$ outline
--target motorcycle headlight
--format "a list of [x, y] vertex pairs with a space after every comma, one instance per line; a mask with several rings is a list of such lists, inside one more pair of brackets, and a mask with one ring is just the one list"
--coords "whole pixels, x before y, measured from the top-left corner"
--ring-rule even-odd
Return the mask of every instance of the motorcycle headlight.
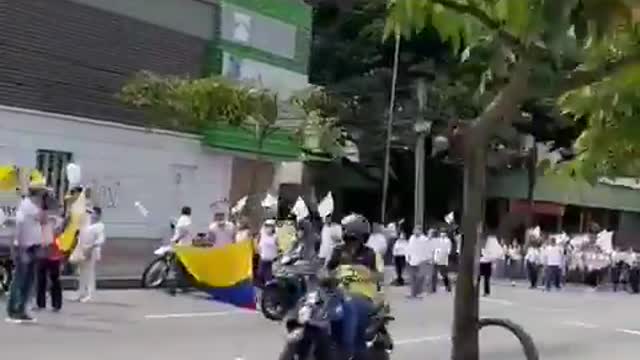
[[299, 310], [298, 315], [298, 322], [301, 324], [307, 323], [311, 318], [312, 314], [312, 308], [308, 306], [304, 306]]

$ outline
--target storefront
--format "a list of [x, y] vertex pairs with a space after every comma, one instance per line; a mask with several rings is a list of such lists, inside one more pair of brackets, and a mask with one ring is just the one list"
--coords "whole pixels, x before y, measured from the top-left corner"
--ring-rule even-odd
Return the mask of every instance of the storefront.
[[[129, 238], [156, 238], [166, 236], [169, 232], [169, 219], [177, 215], [181, 206], [189, 205], [193, 208], [195, 228], [204, 230], [211, 217], [211, 204], [225, 209], [229, 207], [223, 202], [229, 195], [233, 157], [204, 147], [198, 137], [174, 132], [160, 131], [88, 119], [0, 106], [0, 163], [37, 168], [46, 176], [49, 185], [62, 194], [66, 189], [64, 170], [67, 163], [73, 162], [81, 165], [83, 183], [91, 188], [92, 201], [104, 208], [104, 218], [110, 237]], [[9, 209], [15, 206], [15, 197], [4, 196], [0, 201], [0, 206]], [[145, 218], [135, 206], [136, 201], [140, 203], [150, 212]]]

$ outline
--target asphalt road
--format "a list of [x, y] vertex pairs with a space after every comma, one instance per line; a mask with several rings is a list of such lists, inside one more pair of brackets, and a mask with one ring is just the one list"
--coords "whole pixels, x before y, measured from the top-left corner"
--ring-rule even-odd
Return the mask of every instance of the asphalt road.
[[[275, 359], [282, 344], [284, 332], [281, 325], [266, 320], [256, 313], [239, 310], [195, 296], [179, 296], [174, 298], [157, 291], [120, 290], [99, 292], [96, 301], [90, 304], [66, 303], [62, 313], [37, 312], [38, 324], [18, 325], [0, 322], [0, 353], [8, 358], [62, 360], [134, 360], [143, 359], [164, 360], [211, 359], [222, 360], [231, 359], [258, 360]], [[640, 297], [627, 294], [593, 293], [580, 289], [549, 293], [517, 287], [495, 287], [492, 297], [482, 299], [481, 306], [482, 316], [507, 317], [523, 325], [533, 336], [539, 348], [542, 359], [583, 360], [609, 359], [634, 360], [640, 356]], [[452, 313], [452, 296], [442, 292], [419, 301], [404, 299], [404, 289], [393, 288], [390, 295], [396, 322], [391, 326], [397, 347], [391, 358], [401, 360], [426, 359], [448, 359]], [[511, 360], [524, 359], [516, 339], [500, 329], [486, 329], [481, 335], [481, 359]]]

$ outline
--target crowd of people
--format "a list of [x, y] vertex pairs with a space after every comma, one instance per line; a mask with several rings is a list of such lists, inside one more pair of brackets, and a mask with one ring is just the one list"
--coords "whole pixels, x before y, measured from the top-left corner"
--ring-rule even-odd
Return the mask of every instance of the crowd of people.
[[35, 298], [34, 310], [46, 309], [48, 289], [51, 299], [51, 308], [56, 312], [61, 310], [63, 303], [62, 288], [60, 278], [63, 261], [68, 255], [69, 262], [77, 267], [79, 274], [79, 285], [75, 301], [86, 302], [91, 300], [96, 288], [95, 267], [101, 256], [101, 249], [106, 239], [104, 225], [101, 220], [102, 212], [100, 207], [86, 207], [86, 214], [79, 219], [76, 245], [70, 254], [64, 254], [60, 246], [59, 237], [70, 223], [69, 206], [81, 195], [83, 188], [73, 188], [65, 199], [65, 206], [61, 207], [53, 192], [42, 182], [33, 182], [28, 185], [28, 190], [22, 197], [16, 212], [13, 250], [15, 266], [7, 304], [7, 322], [19, 323], [36, 321], [30, 313], [30, 305]]

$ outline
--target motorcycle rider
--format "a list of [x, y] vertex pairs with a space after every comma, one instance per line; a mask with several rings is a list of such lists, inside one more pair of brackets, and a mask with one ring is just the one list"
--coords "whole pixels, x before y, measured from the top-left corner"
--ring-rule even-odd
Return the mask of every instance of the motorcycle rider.
[[[174, 230], [174, 235], [170, 241], [172, 245], [174, 244], [187, 246], [192, 244], [193, 237], [192, 222], [191, 218], [192, 210], [188, 205], [181, 208], [181, 216], [179, 217]], [[177, 258], [174, 258], [173, 265], [173, 271], [175, 275], [175, 279], [171, 282], [168, 290], [170, 295], [175, 296], [179, 286], [184, 292], [188, 291], [188, 282], [186, 278], [186, 270]]]
[[[365, 245], [370, 233], [370, 226], [368, 220], [361, 215], [353, 214], [345, 217], [341, 221], [343, 237], [343, 244], [334, 248], [332, 255], [327, 264], [327, 270], [339, 272], [342, 267], [350, 270], [350, 276], [356, 275], [360, 281], [343, 284], [344, 296], [342, 303], [343, 307], [343, 314], [341, 322], [341, 337], [343, 349], [346, 359], [363, 359], [366, 353], [367, 347], [365, 336], [366, 330], [369, 324], [369, 317], [374, 309], [374, 299], [377, 294], [377, 275], [376, 252]], [[336, 278], [341, 279], [341, 275], [337, 273]]]

